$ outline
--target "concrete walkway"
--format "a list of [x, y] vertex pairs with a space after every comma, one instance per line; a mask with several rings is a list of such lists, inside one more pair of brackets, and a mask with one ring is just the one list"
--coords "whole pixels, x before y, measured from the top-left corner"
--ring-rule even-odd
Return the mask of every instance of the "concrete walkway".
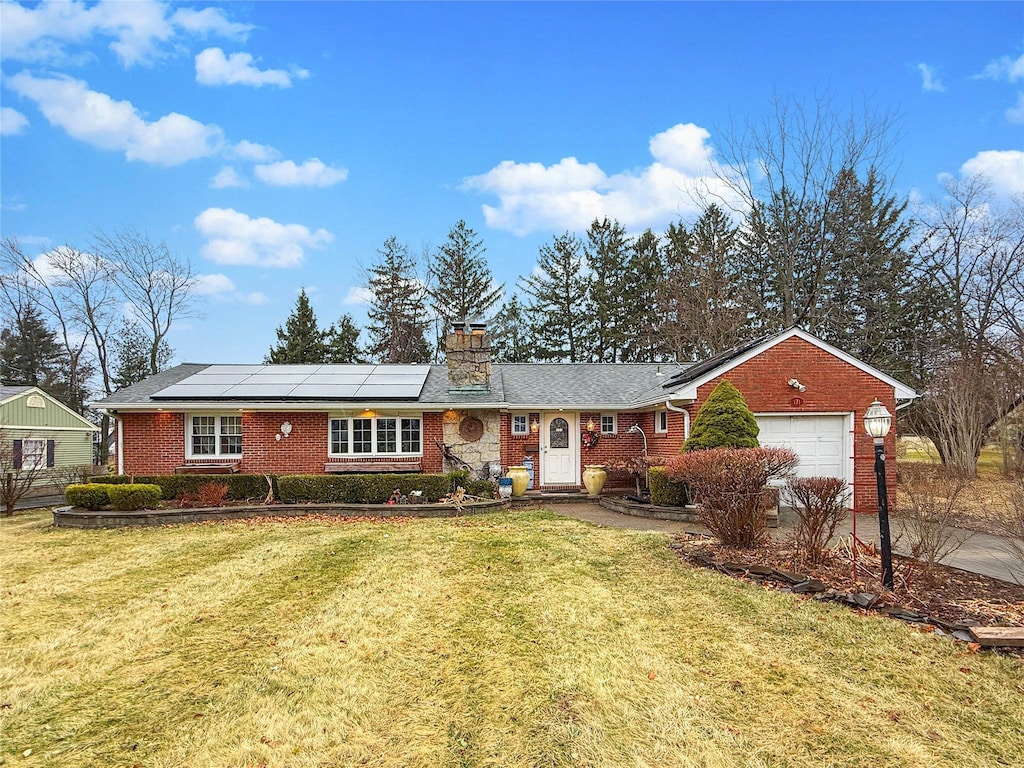
[[[1003, 537], [961, 529], [954, 529], [954, 536], [964, 542], [958, 550], [940, 562], [946, 565], [1012, 583], [1024, 582], [1024, 564], [1016, 563], [1008, 552], [1007, 543]], [[698, 524], [643, 518], [614, 512], [595, 503], [552, 503], [544, 508], [555, 513], [603, 526], [671, 534], [682, 533], [708, 533], [707, 529]], [[857, 535], [861, 541], [878, 543], [879, 539], [877, 515], [860, 513], [857, 517]], [[779, 519], [779, 527], [772, 530], [773, 539], [782, 540], [790, 535], [794, 519], [792, 512], [783, 509]], [[838, 531], [838, 536], [849, 535], [852, 530], [853, 518], [849, 515]], [[893, 546], [895, 554], [908, 555], [908, 551], [897, 541]], [[894, 520], [891, 525], [891, 535], [896, 538], [899, 531], [899, 520]]]

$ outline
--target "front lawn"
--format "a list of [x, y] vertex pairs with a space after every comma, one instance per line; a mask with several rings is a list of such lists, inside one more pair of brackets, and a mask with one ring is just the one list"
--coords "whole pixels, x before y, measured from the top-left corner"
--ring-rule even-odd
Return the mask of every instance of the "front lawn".
[[447, 520], [342, 523], [328, 520], [211, 524], [136, 530], [87, 531], [51, 529], [45, 512], [0, 521], [3, 610], [0, 619], [0, 754], [9, 766], [659, 766], [859, 766], [1016, 765], [1024, 751], [1024, 671], [1019, 660], [977, 653], [894, 622], [769, 591], [687, 566], [669, 549], [667, 537], [601, 528], [543, 513], [513, 513]]

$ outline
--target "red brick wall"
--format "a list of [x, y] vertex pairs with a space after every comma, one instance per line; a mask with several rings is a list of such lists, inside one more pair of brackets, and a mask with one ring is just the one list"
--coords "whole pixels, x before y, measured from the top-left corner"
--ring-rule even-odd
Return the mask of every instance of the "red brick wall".
[[[278, 474], [323, 473], [325, 463], [334, 460], [328, 454], [328, 413], [319, 412], [243, 412], [243, 454], [241, 458], [241, 472], [246, 473], [271, 473]], [[122, 414], [125, 474], [170, 474], [179, 466], [191, 463], [232, 462], [229, 457], [186, 460], [185, 414], [168, 412]], [[424, 472], [441, 472], [442, 458], [434, 440], [441, 437], [441, 413], [424, 413], [421, 424], [423, 452], [422, 467]], [[287, 421], [293, 426], [289, 436], [277, 440], [281, 425]], [[359, 460], [370, 462], [386, 462], [392, 459], [367, 457]]]
[[[759, 413], [797, 414], [804, 413], [853, 413], [854, 449], [854, 505], [859, 512], [877, 512], [876, 482], [873, 469], [874, 461], [873, 442], [863, 430], [863, 413], [876, 397], [895, 415], [895, 395], [892, 388], [870, 375], [802, 339], [793, 337], [700, 387], [696, 403], [688, 407], [692, 418], [721, 379], [728, 379], [743, 395], [752, 411]], [[895, 445], [896, 433], [895, 426], [886, 439], [887, 477], [891, 504], [894, 500], [895, 480]], [[670, 413], [670, 432], [677, 421], [680, 434], [682, 429], [682, 415]], [[807, 389], [802, 393], [787, 385], [791, 378], [797, 378]], [[803, 402], [794, 406], [793, 398], [799, 398]]]

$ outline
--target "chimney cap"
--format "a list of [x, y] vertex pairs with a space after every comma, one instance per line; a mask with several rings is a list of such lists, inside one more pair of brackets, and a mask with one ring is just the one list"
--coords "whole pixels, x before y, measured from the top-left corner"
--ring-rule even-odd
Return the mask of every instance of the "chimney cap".
[[470, 334], [480, 334], [486, 332], [487, 322], [471, 322], [467, 320], [453, 322], [453, 329], [455, 333]]

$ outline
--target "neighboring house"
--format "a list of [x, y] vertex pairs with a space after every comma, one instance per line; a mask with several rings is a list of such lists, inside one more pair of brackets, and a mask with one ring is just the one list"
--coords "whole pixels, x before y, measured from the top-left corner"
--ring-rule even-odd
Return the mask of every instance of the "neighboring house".
[[99, 428], [39, 388], [30, 386], [0, 386], [0, 437], [4, 442], [0, 452], [10, 469], [58, 469], [93, 465], [93, 437]]
[[[227, 469], [245, 472], [304, 473], [383, 471], [438, 472], [448, 468], [442, 446], [473, 467], [502, 470], [531, 460], [539, 489], [579, 488], [583, 466], [636, 458], [646, 449], [652, 455], [678, 453], [700, 405], [719, 381], [727, 377], [743, 394], [759, 421], [762, 445], [789, 445], [801, 455], [801, 474], [838, 476], [850, 482], [858, 510], [876, 508], [872, 445], [859, 420], [875, 397], [891, 410], [917, 396], [909, 387], [798, 329], [787, 330], [699, 364], [492, 364], [485, 327], [479, 324], [447, 336], [445, 365], [179, 365], [94, 404], [117, 418], [118, 472], [140, 474]], [[581, 435], [590, 421], [601, 434], [592, 448], [581, 445]], [[887, 440], [887, 454], [894, 455], [895, 429]]]

